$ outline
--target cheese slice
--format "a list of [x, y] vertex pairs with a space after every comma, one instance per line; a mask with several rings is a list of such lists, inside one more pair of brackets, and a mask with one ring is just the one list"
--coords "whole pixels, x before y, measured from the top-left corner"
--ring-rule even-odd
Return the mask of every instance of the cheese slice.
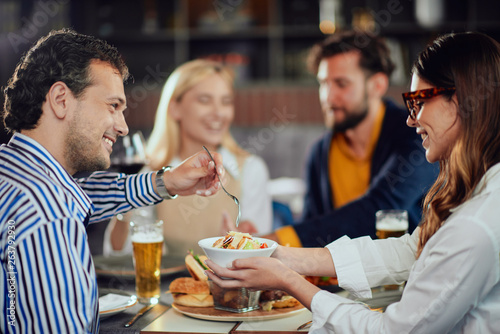
[[190, 296], [192, 296], [200, 301], [202, 301], [211, 295], [203, 294], [190, 294]]

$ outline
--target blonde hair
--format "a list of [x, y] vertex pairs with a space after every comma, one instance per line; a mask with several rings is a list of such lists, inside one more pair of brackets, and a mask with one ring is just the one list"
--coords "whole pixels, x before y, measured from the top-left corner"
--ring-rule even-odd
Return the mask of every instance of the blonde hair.
[[[180, 147], [180, 131], [178, 123], [168, 114], [169, 106], [172, 101], [180, 101], [185, 93], [200, 82], [211, 75], [216, 74], [220, 75], [232, 89], [234, 82], [234, 74], [231, 69], [217, 62], [207, 60], [197, 59], [186, 63], [175, 69], [169, 77], [163, 88], [158, 107], [156, 113], [154, 126], [146, 148], [146, 153], [149, 160], [149, 164], [152, 169], [158, 169], [166, 165], [178, 154]], [[237, 156], [242, 156], [249, 155], [236, 142], [228, 130], [222, 141], [221, 145]]]

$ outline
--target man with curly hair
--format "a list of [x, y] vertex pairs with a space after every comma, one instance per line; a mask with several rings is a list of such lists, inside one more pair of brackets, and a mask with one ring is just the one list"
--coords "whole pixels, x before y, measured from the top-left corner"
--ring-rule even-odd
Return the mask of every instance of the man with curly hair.
[[[189, 158], [179, 167], [134, 175], [100, 172], [110, 167], [110, 155], [117, 137], [126, 135], [129, 131], [123, 113], [126, 108], [124, 82], [129, 76], [128, 69], [116, 49], [99, 39], [64, 29], [52, 32], [38, 41], [21, 60], [5, 90], [4, 122], [7, 128], [14, 133], [8, 144], [0, 147], [0, 291], [4, 292], [0, 298], [0, 333], [95, 333], [99, 330], [97, 285], [92, 259], [87, 240], [86, 227], [89, 222], [97, 222], [137, 207], [156, 204], [163, 199], [175, 198], [175, 194], [184, 195], [197, 194], [207, 196], [218, 190], [220, 185], [215, 181], [215, 166], [206, 153], [201, 152]], [[76, 180], [71, 176], [82, 171], [97, 171], [88, 177]], [[222, 166], [220, 156], [215, 154], [217, 165]]]

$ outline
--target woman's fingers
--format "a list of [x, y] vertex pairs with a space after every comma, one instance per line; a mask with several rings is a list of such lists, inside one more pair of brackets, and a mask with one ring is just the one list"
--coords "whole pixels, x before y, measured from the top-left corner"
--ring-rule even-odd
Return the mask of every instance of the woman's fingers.
[[251, 221], [247, 220], [243, 220], [245, 221], [241, 221], [237, 229], [237, 231], [245, 233], [248, 233], [252, 235], [258, 233], [258, 231], [254, 224]]
[[228, 231], [234, 231], [236, 230], [236, 226], [234, 221], [231, 218], [227, 211], [224, 210], [222, 216], [222, 222], [220, 231], [219, 231], [221, 235], [225, 235]]

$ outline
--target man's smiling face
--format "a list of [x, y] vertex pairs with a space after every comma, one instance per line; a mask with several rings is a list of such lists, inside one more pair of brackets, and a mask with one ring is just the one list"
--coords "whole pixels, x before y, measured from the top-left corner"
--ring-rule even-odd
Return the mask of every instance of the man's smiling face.
[[65, 159], [70, 171], [89, 171], [104, 170], [110, 167], [110, 155], [112, 151], [112, 147], [119, 135], [123, 136], [128, 133], [128, 128], [124, 118], [123, 112], [126, 108], [126, 100], [122, 78], [119, 72], [108, 63], [101, 61], [93, 61], [90, 66], [90, 72], [91, 84], [77, 101], [77, 104], [69, 123], [65, 141]]

